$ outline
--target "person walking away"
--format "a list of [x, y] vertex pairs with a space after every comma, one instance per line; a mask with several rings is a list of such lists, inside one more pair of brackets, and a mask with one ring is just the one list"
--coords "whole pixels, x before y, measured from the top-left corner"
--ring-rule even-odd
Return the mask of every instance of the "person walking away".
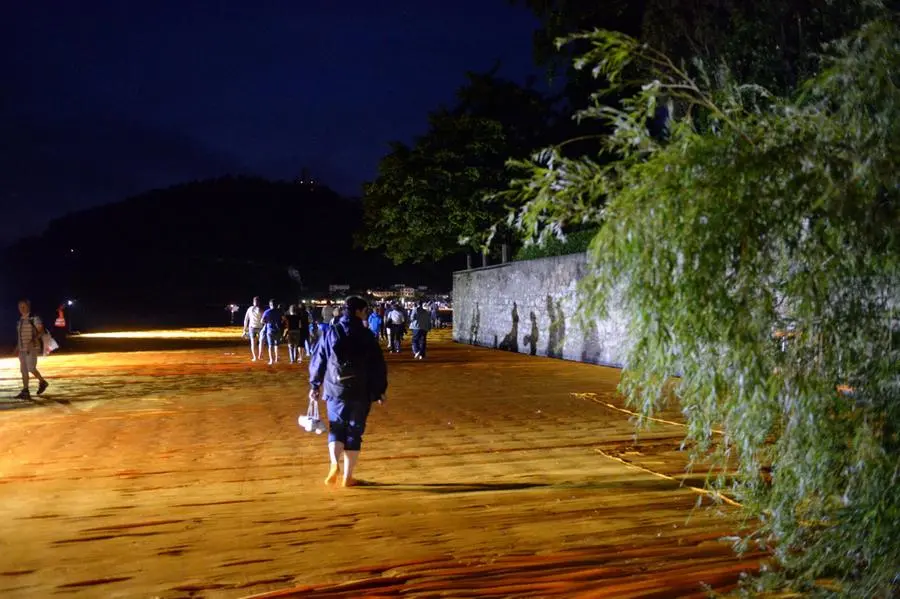
[[331, 485], [338, 481], [342, 458], [343, 462], [342, 485], [347, 488], [359, 483], [353, 476], [358, 460], [367, 419], [373, 400], [383, 405], [388, 382], [386, 364], [378, 341], [363, 325], [367, 307], [366, 300], [353, 296], [346, 299], [341, 318], [326, 333], [316, 348], [310, 364], [310, 399], [316, 401], [324, 397], [329, 421], [329, 448], [330, 468], [324, 483]]
[[287, 314], [285, 316], [287, 337], [289, 353], [289, 362], [292, 364], [302, 362], [302, 351], [304, 336], [303, 334], [302, 311], [298, 311], [293, 304], [289, 306]]
[[386, 321], [385, 323], [386, 314], [385, 303], [381, 302], [377, 307], [376, 311], [382, 323], [382, 326], [380, 330], [380, 339], [387, 345], [388, 343], [387, 330]]
[[391, 353], [400, 353], [401, 342], [406, 318], [403, 311], [397, 305], [393, 305], [385, 318], [388, 331], [389, 344]]
[[[299, 302], [298, 313], [300, 317], [301, 341], [301, 354], [304, 349], [308, 358], [310, 355], [310, 348], [309, 344], [310, 332], [310, 314], [304, 302]], [[301, 357], [298, 353], [298, 357]]]
[[426, 358], [427, 340], [427, 335], [432, 326], [430, 313], [424, 306], [423, 302], [418, 302], [412, 310], [409, 322], [409, 326], [412, 336], [412, 349], [415, 359], [422, 360]]
[[437, 301], [432, 301], [430, 307], [431, 324], [431, 328], [442, 328], [440, 317], [439, 309], [439, 305]]
[[31, 304], [29, 300], [23, 299], [18, 302], [18, 308], [20, 315], [17, 327], [17, 341], [16, 352], [18, 356], [23, 387], [20, 393], [14, 399], [30, 400], [30, 375], [34, 375], [39, 381], [36, 395], [42, 395], [50, 385], [37, 369], [38, 356], [42, 353], [42, 346], [41, 337], [44, 331], [44, 325], [39, 317], [31, 314]]
[[[265, 341], [268, 347], [269, 365], [275, 364], [278, 360], [278, 348], [281, 339], [282, 323], [282, 314], [276, 307], [275, 299], [269, 300], [269, 308], [263, 312], [261, 319], [262, 327], [261, 339]], [[262, 348], [260, 346], [260, 358]]]
[[331, 301], [329, 299], [321, 309], [321, 318], [319, 321], [319, 325], [320, 333], [324, 334], [327, 330], [334, 316], [334, 307]]
[[383, 319], [379, 314], [377, 310], [372, 310], [368, 317], [368, 329], [372, 332], [376, 339], [380, 339], [381, 333], [383, 326]]
[[[261, 320], [262, 314], [259, 304], [259, 296], [252, 298], [252, 305], [246, 310], [243, 327], [243, 336], [249, 336], [252, 361], [256, 361], [261, 358], [262, 352], [263, 341], [261, 336], [262, 324]], [[259, 353], [257, 353], [257, 343], [259, 347]]]

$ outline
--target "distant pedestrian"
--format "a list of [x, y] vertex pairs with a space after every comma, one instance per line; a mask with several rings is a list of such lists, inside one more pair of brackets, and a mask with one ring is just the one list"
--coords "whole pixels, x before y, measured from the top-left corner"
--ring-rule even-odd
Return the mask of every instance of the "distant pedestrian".
[[385, 342], [386, 346], [388, 341], [387, 334], [387, 329], [385, 320], [386, 314], [385, 304], [386, 303], [382, 302], [377, 306], [376, 311], [381, 320], [382, 324], [380, 331], [380, 339]]
[[367, 319], [369, 329], [378, 340], [381, 335], [381, 331], [383, 327], [383, 319], [379, 314], [377, 310], [372, 310]]
[[[247, 310], [245, 314], [243, 329], [243, 335], [249, 337], [252, 361], [256, 361], [262, 355], [262, 339], [260, 335], [262, 328], [262, 324], [261, 320], [262, 314], [259, 304], [260, 302], [259, 297], [252, 298], [252, 304]], [[257, 354], [257, 344], [260, 348]]]
[[[286, 325], [286, 335], [288, 343], [289, 355], [289, 362], [292, 364], [302, 362], [302, 351], [304, 336], [304, 330], [302, 321], [301, 312], [293, 304], [289, 306], [288, 311], [284, 318]], [[308, 336], [308, 329], [306, 333]]]
[[282, 332], [282, 315], [276, 306], [275, 299], [269, 301], [269, 308], [263, 314], [261, 318], [262, 326], [262, 338], [268, 347], [269, 365], [278, 362], [278, 348], [281, 340]]
[[426, 356], [427, 344], [427, 335], [431, 328], [431, 317], [429, 312], [424, 306], [423, 302], [418, 302], [416, 306], [412, 308], [409, 323], [409, 327], [412, 337], [412, 349], [415, 359], [423, 360]]
[[440, 317], [439, 309], [439, 305], [437, 301], [432, 301], [430, 307], [431, 324], [432, 328], [442, 328]]
[[319, 321], [319, 329], [321, 334], [324, 334], [330, 326], [334, 316], [334, 307], [331, 301], [327, 300], [325, 305], [321, 309], [321, 318]]
[[25, 400], [30, 400], [30, 375], [34, 375], [39, 381], [36, 395], [42, 395], [49, 385], [37, 368], [38, 357], [43, 351], [41, 338], [44, 332], [44, 325], [39, 317], [31, 314], [31, 304], [29, 300], [23, 299], [18, 302], [18, 308], [20, 315], [17, 327], [17, 341], [16, 352], [18, 356], [23, 387], [21, 391], [15, 398]]
[[388, 332], [388, 340], [391, 353], [400, 353], [401, 349], [401, 345], [406, 319], [404, 312], [395, 304], [385, 317], [385, 322]]
[[343, 458], [342, 486], [349, 487], [359, 483], [353, 476], [358, 459], [367, 419], [373, 401], [384, 402], [387, 385], [387, 371], [381, 349], [376, 338], [363, 326], [367, 305], [364, 299], [355, 296], [347, 298], [341, 318], [325, 334], [317, 346], [310, 365], [310, 400], [325, 398], [329, 423], [329, 446], [330, 468], [324, 483], [331, 484], [337, 483], [340, 473], [340, 463]]
[[310, 336], [310, 313], [304, 302], [300, 302], [298, 308], [298, 313], [300, 316], [300, 324], [302, 333], [301, 340], [301, 346], [306, 352], [308, 358], [310, 354], [309, 340]]

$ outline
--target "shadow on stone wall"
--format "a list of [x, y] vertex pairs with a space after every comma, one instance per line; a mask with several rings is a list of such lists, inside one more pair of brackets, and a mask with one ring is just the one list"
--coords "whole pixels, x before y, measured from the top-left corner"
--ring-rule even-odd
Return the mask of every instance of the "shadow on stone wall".
[[543, 356], [621, 367], [630, 342], [626, 325], [627, 319], [622, 307], [616, 304], [610, 306], [609, 315], [582, 319], [578, 306], [577, 284], [590, 270], [586, 252], [566, 256], [514, 262], [484, 270], [478, 269], [454, 273], [454, 301], [459, 304], [459, 318], [454, 324], [454, 339], [461, 343]]
[[529, 316], [531, 323], [530, 333], [523, 338], [523, 344], [529, 347], [528, 353], [533, 356], [537, 355], [537, 343], [539, 339], [539, 329], [537, 317], [534, 311], [531, 311]]
[[499, 344], [498, 349], [514, 352], [519, 352], [518, 340], [519, 318], [517, 303], [514, 302], [511, 314], [512, 324], [512, 328], [510, 332], [504, 336], [503, 340]]
[[581, 356], [581, 362], [597, 364], [601, 363], [602, 353], [602, 347], [596, 322], [594, 318], [589, 318], [587, 322], [582, 324], [583, 330], [583, 346]]
[[561, 300], [554, 303], [552, 296], [548, 295], [546, 298], [546, 304], [548, 315], [550, 322], [548, 333], [548, 343], [546, 355], [549, 357], [562, 358], [566, 335], [566, 326], [565, 317], [561, 305]]
[[476, 345], [478, 341], [478, 336], [480, 324], [480, 305], [476, 302], [473, 316], [472, 321], [470, 325], [469, 332], [469, 344]]

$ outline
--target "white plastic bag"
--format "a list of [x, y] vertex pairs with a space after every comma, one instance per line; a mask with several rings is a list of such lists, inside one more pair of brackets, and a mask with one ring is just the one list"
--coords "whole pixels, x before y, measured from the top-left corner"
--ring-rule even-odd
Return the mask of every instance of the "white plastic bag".
[[308, 432], [314, 432], [317, 434], [321, 434], [326, 431], [325, 423], [321, 420], [317, 400], [310, 398], [307, 413], [298, 417], [298, 425], [304, 430]]
[[59, 347], [58, 343], [53, 339], [49, 332], [45, 331], [42, 335], [41, 340], [43, 348], [43, 353], [45, 356], [50, 354], [51, 352], [56, 351]]

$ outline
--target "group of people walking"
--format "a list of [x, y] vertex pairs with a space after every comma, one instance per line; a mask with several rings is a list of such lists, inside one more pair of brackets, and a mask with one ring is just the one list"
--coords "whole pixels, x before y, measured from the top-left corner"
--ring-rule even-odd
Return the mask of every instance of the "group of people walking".
[[360, 483], [354, 476], [369, 413], [373, 403], [383, 404], [386, 400], [387, 368], [380, 342], [384, 342], [391, 353], [400, 353], [404, 336], [408, 330], [412, 336], [412, 351], [415, 359], [425, 360], [427, 352], [427, 334], [438, 319], [437, 304], [416, 303], [408, 310], [398, 303], [381, 303], [370, 307], [363, 298], [351, 296], [340, 306], [328, 302], [321, 308], [307, 307], [304, 302], [289, 306], [286, 313], [271, 299], [267, 310], [262, 310], [257, 296], [245, 314], [243, 333], [250, 343], [252, 361], [262, 359], [263, 346], [268, 347], [269, 365], [278, 363], [278, 347], [282, 339], [288, 342], [290, 363], [301, 363], [304, 351], [311, 359], [309, 367], [310, 402], [325, 401], [328, 420], [328, 448], [330, 467], [324, 482], [328, 485], [354, 486]]
[[[426, 358], [428, 333], [437, 320], [437, 305], [418, 302], [408, 311], [400, 303], [381, 303], [371, 307], [362, 297], [350, 296], [340, 306], [329, 302], [320, 309], [306, 306], [303, 302], [288, 306], [286, 311], [272, 299], [265, 310], [256, 296], [245, 314], [242, 333], [250, 342], [251, 360], [263, 360], [263, 349], [267, 348], [269, 365], [278, 362], [280, 344], [287, 342], [290, 364], [300, 364], [304, 353], [311, 358], [309, 368], [310, 401], [325, 400], [329, 424], [328, 449], [330, 464], [325, 484], [338, 484], [347, 487], [359, 484], [354, 475], [368, 416], [373, 403], [384, 404], [388, 384], [386, 363], [380, 342], [384, 342], [392, 353], [400, 353], [404, 335], [408, 330], [412, 335], [412, 353], [419, 361]], [[29, 382], [32, 375], [38, 380], [37, 394], [42, 395], [49, 385], [37, 368], [37, 358], [43, 353], [42, 340], [44, 326], [39, 317], [32, 314], [29, 300], [21, 300], [18, 304], [17, 350], [23, 386], [16, 399], [30, 400]]]
[[[250, 341], [251, 361], [264, 360], [263, 349], [267, 348], [268, 364], [273, 365], [279, 361], [279, 345], [287, 344], [290, 364], [301, 364], [304, 353], [310, 356], [316, 343], [341, 317], [341, 308], [329, 301], [321, 308], [307, 306], [304, 301], [290, 305], [286, 311], [274, 299], [270, 300], [266, 309], [261, 308], [259, 297], [254, 297], [251, 305], [246, 311], [243, 326], [243, 336]], [[388, 302], [366, 307], [366, 313], [362, 325], [384, 343], [391, 353], [400, 353], [403, 339], [408, 331], [412, 337], [412, 354], [417, 359], [424, 360], [427, 352], [427, 333], [440, 321], [437, 302], [427, 305], [423, 302], [416, 302], [408, 311], [399, 303]]]
[[291, 364], [301, 364], [304, 350], [309, 356], [311, 349], [311, 332], [312, 314], [302, 302], [297, 305], [290, 305], [286, 311], [273, 299], [269, 301], [267, 309], [262, 310], [259, 297], [254, 297], [251, 306], [246, 310], [243, 326], [243, 335], [250, 343], [252, 361], [262, 360], [264, 346], [268, 351], [268, 362], [271, 366], [279, 361], [279, 347], [284, 341], [288, 346], [289, 360]]
[[391, 353], [400, 353], [403, 339], [408, 330], [412, 336], [412, 351], [415, 359], [425, 359], [427, 348], [427, 334], [438, 321], [438, 309], [435, 301], [429, 307], [423, 302], [417, 302], [411, 309], [406, 310], [399, 304], [379, 304], [372, 309], [368, 317], [368, 328], [383, 340]]

